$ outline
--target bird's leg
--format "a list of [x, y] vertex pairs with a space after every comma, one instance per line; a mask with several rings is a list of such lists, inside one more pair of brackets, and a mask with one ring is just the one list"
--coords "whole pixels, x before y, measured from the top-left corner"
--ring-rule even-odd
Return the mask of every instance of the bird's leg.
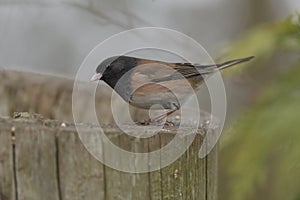
[[163, 113], [163, 114], [156, 117], [150, 120], [153, 122], [158, 122], [162, 121], [162, 120], [170, 115], [176, 111], [177, 111], [177, 109], [173, 109], [173, 110], [168, 111], [165, 113]]
[[152, 123], [156, 123], [160, 122], [165, 118], [172, 114], [176, 111], [179, 110], [179, 106], [177, 104], [173, 103], [172, 105], [172, 109], [164, 113], [163, 114], [156, 117], [152, 119], [145, 120], [141, 122], [137, 122], [137, 124], [142, 125], [150, 125]]
[[159, 122], [163, 120], [165, 118], [172, 114], [176, 111], [179, 110], [179, 106], [177, 104], [173, 103], [172, 104], [171, 108], [173, 108], [169, 111], [168, 111], [165, 113], [156, 117], [153, 119], [150, 120], [153, 122]]
[[144, 120], [140, 122], [137, 122], [137, 124], [142, 125], [149, 125], [153, 123], [157, 123], [162, 121], [162, 120], [170, 115], [176, 111], [178, 109], [174, 109], [162, 114], [163, 115], [160, 115], [152, 119]]

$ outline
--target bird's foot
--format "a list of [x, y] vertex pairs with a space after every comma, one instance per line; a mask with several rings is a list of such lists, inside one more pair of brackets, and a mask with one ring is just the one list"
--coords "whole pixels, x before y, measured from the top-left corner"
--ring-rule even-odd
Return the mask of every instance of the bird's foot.
[[164, 123], [164, 127], [171, 127], [176, 125], [171, 121], [167, 121]]
[[149, 120], [144, 120], [135, 122], [136, 124], [142, 126], [146, 126], [151, 124], [151, 119], [147, 119]]
[[174, 123], [170, 121], [156, 120], [147, 119], [147, 120], [140, 121], [136, 122], [137, 125], [144, 126], [151, 125], [156, 126], [163, 125], [168, 127], [173, 126], [174, 126]]

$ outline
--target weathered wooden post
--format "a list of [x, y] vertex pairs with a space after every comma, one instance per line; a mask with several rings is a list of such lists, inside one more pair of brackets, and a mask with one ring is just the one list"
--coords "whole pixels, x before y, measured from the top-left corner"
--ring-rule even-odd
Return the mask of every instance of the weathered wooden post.
[[[177, 160], [169, 166], [156, 171], [145, 173], [125, 173], [110, 168], [97, 161], [84, 147], [79, 139], [73, 124], [66, 124], [52, 120], [44, 120], [40, 116], [26, 113], [21, 113], [16, 115], [14, 119], [8, 118], [0, 118], [0, 200], [12, 199], [17, 200], [38, 199], [46, 199], [57, 200], [68, 199], [72, 200], [81, 199], [143, 199], [147, 200], [166, 199], [184, 199], [211, 200], [216, 199], [217, 177], [217, 154], [216, 147], [207, 157], [200, 159], [197, 155], [203, 140], [200, 129], [188, 150]], [[147, 152], [157, 149], [164, 145], [174, 137], [173, 129], [163, 129], [159, 134], [147, 139], [131, 139], [114, 127], [105, 127], [107, 136], [121, 147], [127, 150], [138, 150], [142, 152]], [[81, 125], [84, 130], [95, 131], [91, 126]]]
[[[159, 170], [146, 173], [126, 173], [118, 171], [104, 165], [93, 157], [85, 148], [81, 142], [73, 124], [62, 123], [66, 121], [73, 121], [71, 106], [73, 81], [55, 77], [35, 75], [30, 73], [10, 72], [0, 72], [0, 116], [6, 116], [11, 115], [13, 111], [28, 111], [40, 113], [46, 118], [53, 118], [58, 120], [44, 120], [38, 115], [23, 113], [16, 114], [13, 118], [0, 118], [0, 200], [68, 200], [85, 199], [89, 200], [100, 199], [143, 199], [147, 200], [166, 199], [183, 199], [212, 200], [216, 199], [217, 181], [217, 151], [215, 147], [206, 158], [201, 159], [197, 156], [203, 141], [203, 135], [207, 130], [199, 129], [192, 143], [186, 152], [170, 165]], [[168, 143], [176, 133], [176, 127], [165, 128], [158, 134], [147, 139], [132, 138], [121, 132], [118, 128], [108, 126], [104, 127], [107, 136], [113, 142], [127, 151], [149, 152], [159, 149]], [[109, 91], [101, 86], [100, 96], [96, 96], [96, 109], [103, 110], [108, 115], [103, 119], [106, 124], [111, 121], [112, 117], [109, 113], [105, 102], [109, 101]], [[84, 123], [80, 128], [92, 133], [96, 128]], [[110, 152], [104, 150], [105, 157], [110, 157]], [[124, 158], [120, 158], [120, 164], [125, 163]], [[83, 104], [86, 99], [82, 98]], [[87, 112], [82, 109], [82, 113]], [[136, 165], [133, 160], [132, 165]]]

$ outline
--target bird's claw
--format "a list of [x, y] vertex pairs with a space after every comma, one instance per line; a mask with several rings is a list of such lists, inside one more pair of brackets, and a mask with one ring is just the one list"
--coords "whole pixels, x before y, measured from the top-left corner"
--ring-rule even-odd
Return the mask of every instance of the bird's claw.
[[162, 120], [155, 120], [147, 119], [149, 120], [145, 120], [136, 122], [137, 125], [144, 126], [152, 125], [156, 126], [161, 125], [167, 126], [171, 127], [169, 126], [174, 126], [174, 123], [170, 121], [165, 121], [165, 122]]

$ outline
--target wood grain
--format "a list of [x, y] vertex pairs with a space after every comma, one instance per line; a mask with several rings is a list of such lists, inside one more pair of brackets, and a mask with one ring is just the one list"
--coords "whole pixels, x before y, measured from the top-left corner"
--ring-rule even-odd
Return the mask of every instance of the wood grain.
[[1, 119], [0, 117], [0, 123], [2, 124], [0, 130], [0, 199], [3, 200], [15, 199], [15, 187], [14, 176], [13, 155], [13, 145], [11, 132], [12, 126], [9, 120], [7, 119]]
[[[0, 183], [1, 200], [10, 199], [51, 199], [55, 200], [82, 199], [138, 199], [151, 200], [174, 199], [187, 199], [212, 200], [216, 199], [217, 179], [217, 153], [216, 149], [203, 159], [198, 159], [198, 153], [203, 141], [203, 136], [198, 132], [189, 148], [176, 161], [161, 169], [154, 171], [142, 173], [130, 173], [122, 172], [104, 165], [92, 156], [82, 144], [73, 124], [52, 120], [45, 120], [39, 115], [33, 115], [26, 113], [15, 114], [15, 119], [0, 118]], [[176, 127], [165, 128], [153, 137], [147, 138], [134, 138], [123, 133], [117, 128], [113, 126], [104, 127], [108, 139], [126, 151], [137, 152], [150, 152], [157, 150], [170, 142], [176, 134]], [[128, 166], [134, 169], [141, 164], [141, 160], [134, 156], [129, 160], [107, 149], [102, 149], [104, 159], [117, 158], [115, 164], [121, 166]], [[80, 124], [80, 129], [92, 135], [97, 129], [96, 125]], [[151, 168], [151, 163], [154, 159], [150, 157], [145, 157], [147, 167]], [[181, 141], [187, 146], [188, 136], [182, 135]], [[12, 140], [11, 126], [14, 127], [15, 140]], [[161, 151], [159, 160], [165, 158]], [[17, 179], [17, 185], [13, 180]]]

